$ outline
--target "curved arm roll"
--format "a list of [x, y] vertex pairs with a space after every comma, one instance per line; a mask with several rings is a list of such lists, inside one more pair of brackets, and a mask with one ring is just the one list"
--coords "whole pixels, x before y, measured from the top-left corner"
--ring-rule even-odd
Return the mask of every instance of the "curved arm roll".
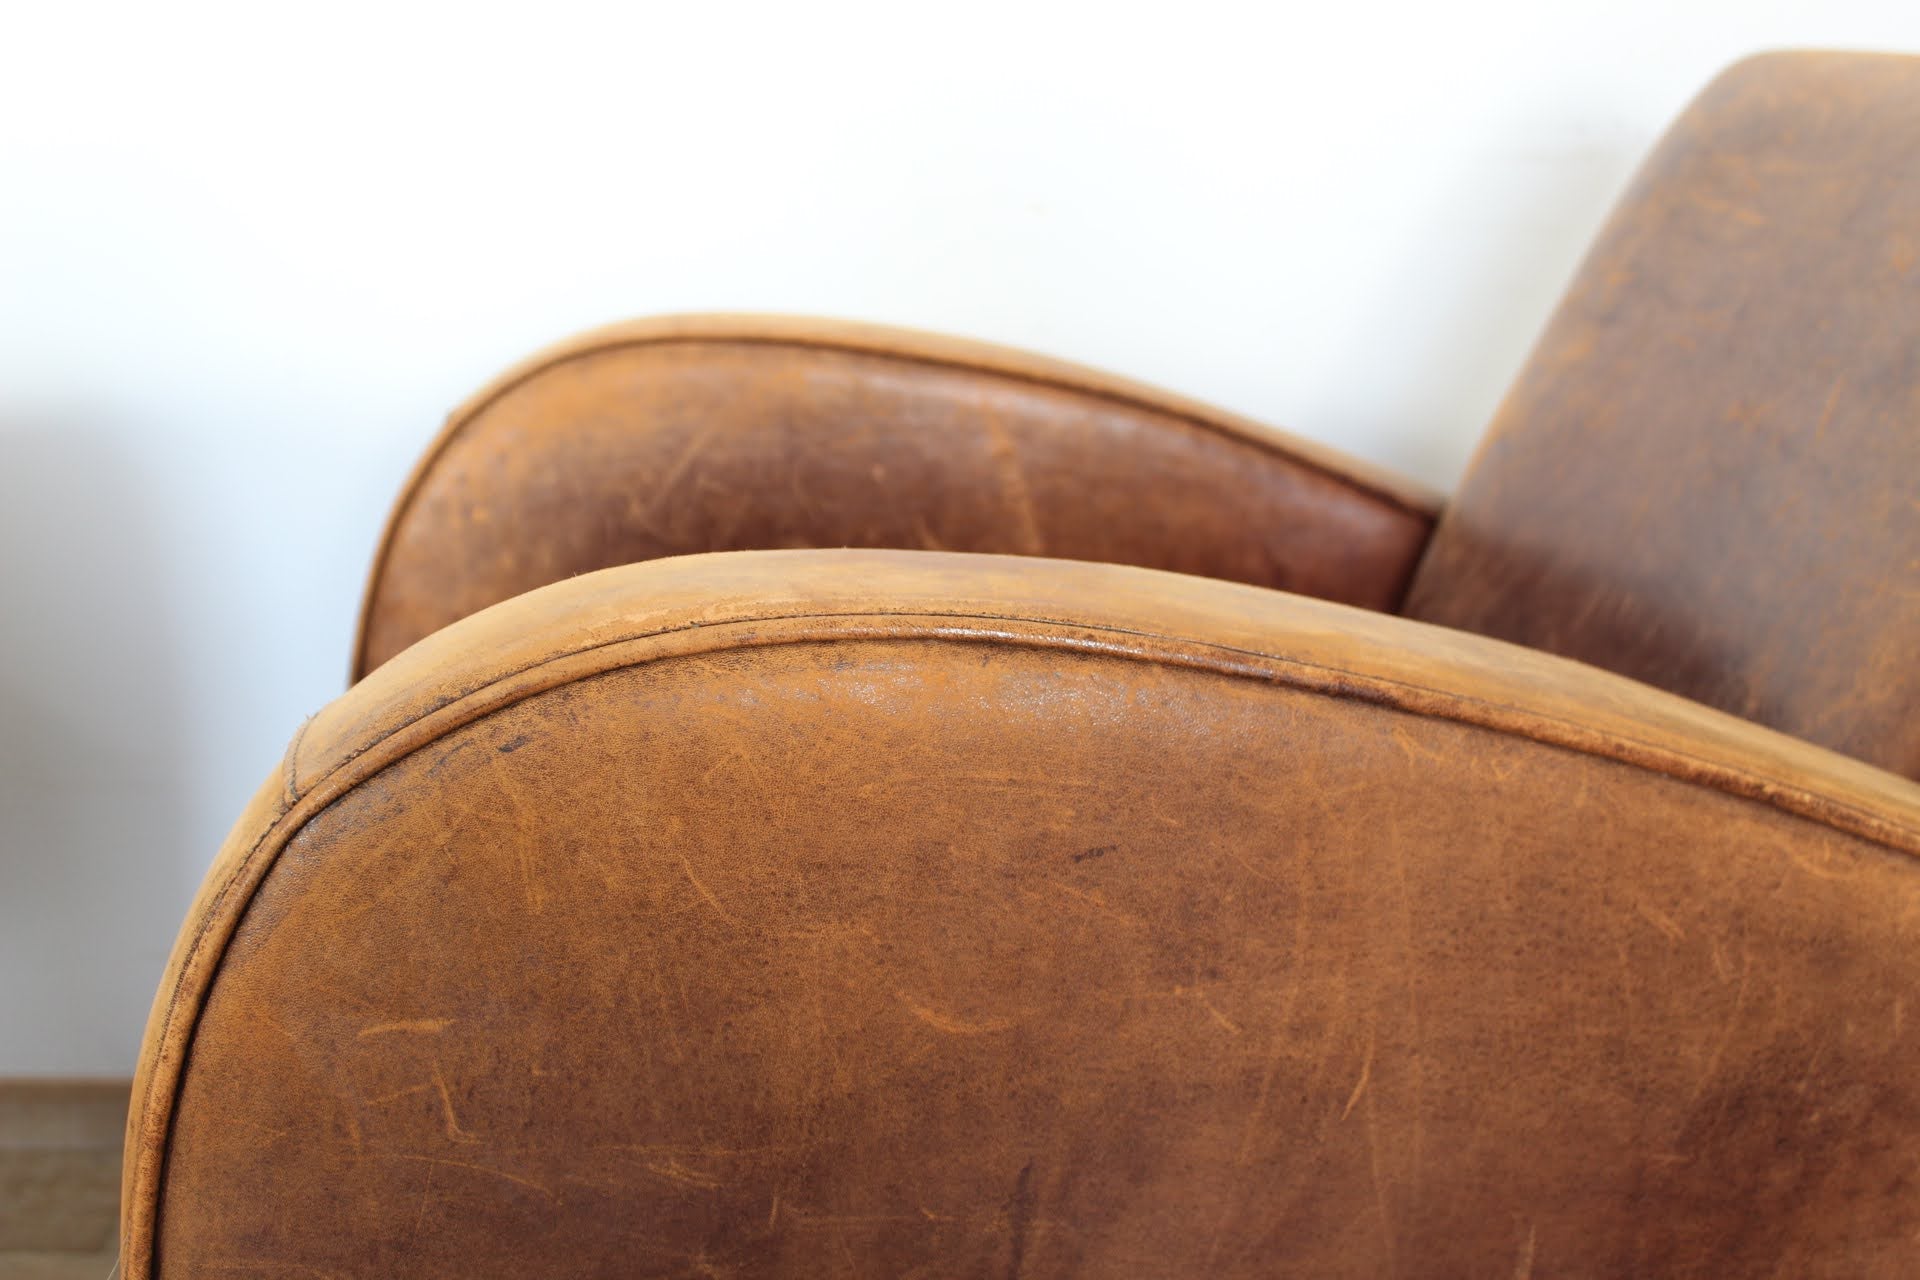
[[1549, 1273], [1896, 1274], [1920, 1225], [1913, 1164], [1919, 1145], [1920, 787], [1578, 664], [1337, 605], [1127, 567], [926, 553], [777, 551], [652, 561], [555, 585], [458, 623], [385, 665], [310, 722], [215, 864], [156, 1001], [131, 1120], [122, 1274], [818, 1274], [823, 1258], [867, 1274], [1490, 1274], [1528, 1258]]
[[723, 550], [858, 546], [1019, 554], [1135, 564], [1262, 585], [1389, 611], [1396, 610], [1436, 517], [1437, 498], [1332, 451], [1169, 393], [1028, 353], [899, 329], [799, 318], [696, 315], [636, 321], [581, 334], [511, 370], [455, 412], [404, 490], [383, 537], [367, 591], [353, 673], [355, 679], [426, 634], [493, 603], [573, 575], [646, 559]]

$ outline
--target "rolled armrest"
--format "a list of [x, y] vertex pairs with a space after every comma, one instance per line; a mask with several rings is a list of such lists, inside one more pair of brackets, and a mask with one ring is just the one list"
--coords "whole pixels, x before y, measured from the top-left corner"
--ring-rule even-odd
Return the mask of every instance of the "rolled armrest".
[[1019, 554], [1135, 564], [1263, 585], [1388, 611], [1396, 610], [1436, 517], [1435, 497], [1325, 449], [1224, 412], [1102, 373], [1004, 348], [875, 326], [787, 318], [708, 316], [644, 320], [597, 330], [560, 344], [507, 373], [455, 412], [404, 490], [381, 542], [365, 600], [355, 678], [427, 633], [489, 605], [569, 576], [644, 559], [723, 550], [857, 546]]
[[393, 659], [309, 722], [214, 864], [158, 995], [136, 1086], [123, 1210], [125, 1278], [250, 1268], [293, 1274], [817, 1274], [823, 1258], [869, 1274], [1054, 1274], [1497, 1273], [1523, 1259], [1564, 1274], [1895, 1272], [1920, 1224], [1911, 1168], [1920, 1133], [1915, 991], [1920, 954], [1920, 786], [1579, 664], [1340, 605], [1128, 567], [937, 553], [800, 551], [700, 556], [623, 567], [549, 587], [457, 623]]

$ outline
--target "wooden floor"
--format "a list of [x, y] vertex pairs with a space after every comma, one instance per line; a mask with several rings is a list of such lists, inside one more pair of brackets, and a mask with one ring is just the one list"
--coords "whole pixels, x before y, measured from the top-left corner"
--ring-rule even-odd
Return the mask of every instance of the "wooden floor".
[[0, 1280], [107, 1280], [114, 1269], [119, 1170], [129, 1086], [126, 1082], [0, 1081]]
[[113, 1273], [115, 1253], [109, 1252], [94, 1254], [82, 1254], [58, 1252], [0, 1252], [0, 1280], [109, 1280]]

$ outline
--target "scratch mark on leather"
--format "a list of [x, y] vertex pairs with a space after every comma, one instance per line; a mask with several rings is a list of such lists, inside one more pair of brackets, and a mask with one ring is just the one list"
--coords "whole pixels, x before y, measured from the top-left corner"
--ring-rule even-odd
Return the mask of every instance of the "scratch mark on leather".
[[1023, 1269], [1028, 1240], [1033, 1224], [1035, 1201], [1032, 1185], [1033, 1160], [1029, 1159], [1019, 1172], [1008, 1206], [1010, 1245], [1008, 1280], [1017, 1280]]
[[1268, 1107], [1280, 1060], [1285, 1054], [1285, 1028], [1284, 1017], [1276, 1027], [1271, 1041], [1259, 1092], [1249, 1113], [1235, 1163], [1243, 1168], [1250, 1163], [1253, 1144]]
[[702, 1172], [692, 1169], [671, 1160], [658, 1163], [647, 1163], [644, 1167], [653, 1174], [667, 1180], [708, 1190], [715, 1190], [724, 1185], [720, 1180]]
[[1110, 853], [1117, 851], [1118, 845], [1111, 844], [1088, 848], [1071, 856], [1071, 861], [1077, 864], [1103, 857]]
[[1673, 919], [1642, 901], [1635, 899], [1634, 906], [1636, 913], [1673, 942], [1677, 943], [1685, 940], [1685, 932]]
[[[721, 756], [701, 777], [702, 785], [711, 785], [714, 778], [725, 769], [734, 768], [744, 775], [749, 785], [762, 794], [775, 794], [778, 788], [772, 784], [746, 749], [736, 749]], [[753, 733], [758, 728], [750, 715], [735, 718], [745, 733]]]
[[910, 1223], [924, 1221], [919, 1215], [893, 1214], [840, 1214], [813, 1212], [782, 1201], [782, 1215], [796, 1224], [811, 1227], [840, 1227], [844, 1226], [865, 1227], [881, 1226], [905, 1222]]
[[[211, 1260], [202, 1265], [213, 1271], [246, 1271], [270, 1274], [283, 1274], [290, 1270], [295, 1273], [320, 1277], [324, 1280], [347, 1280], [346, 1274], [313, 1265], [282, 1258], [266, 1259], [244, 1258]], [[114, 1272], [110, 1274], [117, 1274], [120, 1263], [116, 1262]]]
[[665, 1030], [669, 1046], [677, 1063], [684, 1064], [688, 1060], [679, 1030], [679, 1019], [669, 1005], [668, 995], [658, 962], [648, 966], [652, 986], [655, 994], [660, 1016], [659, 1026]]
[[1257, 867], [1230, 844], [1224, 844], [1219, 848], [1226, 856], [1255, 878], [1274, 885], [1287, 886], [1288, 882]]
[[514, 835], [503, 842], [510, 846], [517, 864], [529, 914], [543, 913], [546, 896], [539, 880], [534, 855], [528, 844], [526, 833], [535, 829], [537, 824], [531, 816], [539, 807], [529, 805], [520, 787], [513, 781], [514, 771], [510, 765], [491, 771], [494, 796], [504, 802], [509, 814], [487, 814], [489, 820], [501, 822], [509, 828]]
[[[1033, 784], [1033, 775], [1023, 772], [994, 773], [961, 769], [957, 769], [943, 776], [949, 783], [965, 783], [998, 788], [1030, 788]], [[1058, 776], [1049, 774], [1046, 779], [1047, 788], [1054, 791], [1070, 788], [1085, 789], [1097, 789], [1107, 785], [1107, 780]]]
[[1419, 990], [1418, 933], [1413, 890], [1407, 863], [1406, 841], [1397, 814], [1389, 812], [1384, 818], [1386, 844], [1392, 855], [1403, 938], [1409, 1042], [1407, 1061], [1412, 1103], [1411, 1146], [1411, 1192], [1417, 1199], [1424, 1155], [1425, 1121], [1424, 1111], [1425, 1051]]
[[726, 909], [695, 873], [689, 860], [683, 855], [678, 855], [687, 878], [698, 893], [719, 916], [732, 927], [738, 930], [743, 928], [742, 922]]
[[1697, 208], [1711, 215], [1731, 219], [1749, 226], [1759, 227], [1768, 225], [1768, 218], [1756, 210], [1740, 204], [1701, 192], [1695, 192], [1688, 195], [1688, 201]]
[[1718, 940], [1714, 940], [1711, 944], [1711, 958], [1717, 977], [1723, 982], [1730, 981], [1732, 977], [1732, 971], [1724, 952]]
[[438, 1157], [399, 1152], [370, 1152], [370, 1156], [401, 1161], [426, 1163], [437, 1167], [459, 1169], [488, 1175], [529, 1189], [556, 1203], [560, 1198], [543, 1184], [487, 1165]]
[[1813, 434], [1815, 440], [1823, 439], [1831, 421], [1839, 397], [1848, 380], [1843, 376], [1835, 381], [1830, 391], [1814, 429]]
[[414, 1085], [376, 1095], [367, 1096], [364, 1100], [367, 1106], [379, 1106], [399, 1099], [427, 1092], [433, 1088], [431, 1082]]
[[807, 1149], [802, 1145], [778, 1143], [728, 1147], [730, 1146], [681, 1143], [593, 1143], [586, 1150], [621, 1152], [667, 1157], [688, 1156], [703, 1158], [738, 1157], [772, 1154], [790, 1154]]
[[1380, 1143], [1373, 1102], [1370, 1098], [1364, 1111], [1368, 1145], [1368, 1170], [1376, 1207], [1380, 1220], [1381, 1239], [1386, 1248], [1388, 1260], [1387, 1273], [1398, 1273], [1395, 1263], [1396, 1243], [1385, 1185], [1382, 1179], [1380, 1165]]
[[1369, 1082], [1375, 1051], [1375, 1034], [1370, 1029], [1366, 1052], [1358, 1079], [1341, 1113], [1340, 1119], [1344, 1121], [1348, 1118], [1360, 1100]]
[[[1832, 881], [1845, 880], [1851, 878], [1854, 869], [1850, 867], [1836, 871], [1823, 868], [1815, 857], [1811, 856], [1800, 846], [1789, 847], [1788, 855], [1791, 862], [1803, 872], [1817, 879]], [[1830, 862], [1838, 859], [1825, 859]]]
[[650, 525], [657, 513], [660, 505], [673, 490], [707, 447], [711, 438], [706, 432], [697, 430], [690, 433], [686, 443], [666, 468], [661, 471], [652, 492], [644, 501], [639, 513], [643, 521]]
[[436, 1167], [430, 1163], [426, 1168], [419, 1203], [409, 1237], [410, 1242], [418, 1238], [430, 1200], [432, 1185]]
[[1697, 1102], [1718, 1071], [1721, 1062], [1736, 1032], [1744, 1011], [1752, 965], [1752, 951], [1743, 949], [1743, 962], [1733, 1003], [1702, 1073], [1688, 1101], [1689, 1108]]
[[915, 530], [924, 549], [935, 551], [948, 551], [952, 549], [940, 541], [927, 523], [923, 515], [916, 513], [915, 518]]
[[1190, 996], [1197, 1001], [1212, 1021], [1231, 1033], [1237, 1035], [1241, 1033], [1241, 1028], [1217, 1008], [1208, 997], [1202, 987], [1196, 985], [1192, 987], [1175, 987], [1173, 994], [1180, 997]]
[[533, 734], [521, 734], [497, 747], [497, 752], [504, 755], [513, 753], [533, 740]]
[[994, 412], [988, 411], [983, 418], [983, 425], [990, 438], [990, 452], [1004, 501], [1012, 511], [1022, 553], [1036, 556], [1044, 554], [1044, 543], [1027, 476], [1016, 446]]
[[969, 1036], [993, 1033], [1009, 1029], [1015, 1025], [1014, 1019], [997, 1017], [968, 1021], [935, 1011], [914, 1001], [904, 991], [896, 991], [896, 996], [914, 1016], [943, 1033], [956, 1036]]
[[1513, 1273], [1514, 1280], [1530, 1280], [1533, 1270], [1537, 1240], [1537, 1224], [1529, 1222], [1527, 1234], [1520, 1247]]
[[1391, 735], [1396, 744], [1411, 761], [1418, 765], [1423, 761], [1431, 763], [1444, 764], [1450, 763], [1447, 757], [1436, 749], [1422, 745], [1402, 726], [1396, 725], [1391, 728]]
[[809, 972], [817, 979], [807, 985], [811, 988], [817, 1049], [823, 1061], [823, 1069], [817, 1074], [821, 1085], [832, 1092], [840, 1092], [850, 1083], [851, 1077], [847, 1071], [840, 1050], [840, 1038], [835, 1019], [829, 1011], [826, 983], [819, 978], [830, 970], [830, 965], [823, 953], [825, 946], [823, 938], [817, 935], [806, 940], [810, 955]]
[[456, 1143], [475, 1144], [481, 1141], [479, 1136], [464, 1128], [459, 1121], [444, 1077], [437, 1063], [432, 1067], [433, 1081], [443, 1107], [446, 1136]]
[[1111, 905], [1099, 891], [1081, 889], [1056, 879], [1049, 879], [1048, 883], [1067, 895], [1085, 902], [1098, 911], [1132, 927], [1147, 928], [1147, 921]]
[[372, 1036], [397, 1033], [438, 1034], [442, 1032], [456, 1020], [448, 1018], [429, 1018], [386, 1022], [369, 1025], [357, 1033], [357, 1038], [365, 1039]]

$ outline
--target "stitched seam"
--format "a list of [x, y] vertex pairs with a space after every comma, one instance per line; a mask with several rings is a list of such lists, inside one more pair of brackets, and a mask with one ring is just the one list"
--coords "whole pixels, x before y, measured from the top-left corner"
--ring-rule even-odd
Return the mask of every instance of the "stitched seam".
[[298, 758], [299, 750], [310, 727], [317, 718], [317, 714], [308, 716], [298, 728], [286, 751], [283, 764], [284, 784], [284, 808], [290, 808], [298, 801], [300, 793], [297, 781]]
[[[711, 620], [633, 634], [542, 657], [426, 707], [409, 720], [344, 755], [308, 786], [316, 787], [363, 754], [430, 715], [546, 665], [584, 656], [615, 645], [712, 627], [856, 617], [973, 619], [1060, 627], [1188, 645], [1260, 659], [1383, 688], [1397, 689], [1454, 703], [1527, 718], [1567, 730], [1566, 740], [1544, 737], [1484, 718], [1450, 715], [1438, 709], [1412, 712], [1474, 725], [1512, 737], [1531, 740], [1633, 765], [1646, 771], [1737, 795], [1736, 791], [1637, 759], [1572, 740], [1582, 735], [1594, 735], [1650, 755], [1690, 763], [1707, 772], [1745, 782], [1769, 795], [1796, 795], [1870, 822], [1904, 832], [1920, 846], [1920, 830], [1880, 816], [1855, 804], [1798, 787], [1784, 779], [1737, 765], [1718, 763], [1697, 754], [1545, 712], [1385, 676], [1359, 674], [1346, 668], [1215, 642], [1199, 641], [1158, 632], [1051, 617], [981, 612], [865, 609]], [[1831, 827], [1817, 816], [1778, 803], [1769, 806]], [[1147, 661], [1165, 660], [1151, 655], [1137, 655]], [[1325, 691], [1342, 697], [1340, 689]]]
[[[164, 1183], [164, 1170], [169, 1157], [174, 1116], [177, 1112], [179, 1091], [184, 1086], [186, 1058], [196, 1033], [206, 994], [211, 990], [213, 973], [224, 958], [223, 954], [214, 961], [205, 981], [197, 984], [194, 999], [199, 1006], [181, 1036], [172, 1090], [173, 1100], [167, 1114], [167, 1124], [152, 1158], [155, 1193], [148, 1218], [147, 1273], [151, 1275], [153, 1257], [157, 1252], [159, 1189]], [[207, 938], [226, 901], [290, 811], [284, 804], [268, 823], [211, 899], [181, 964], [180, 973], [183, 980], [201, 956]], [[166, 1035], [179, 1008], [185, 981], [175, 981], [161, 1025], [162, 1037]], [[142, 1119], [151, 1114], [160, 1074], [158, 1068], [149, 1079], [142, 1103]], [[286, 840], [298, 831], [298, 827], [288, 830]], [[145, 1154], [136, 1151], [136, 1160]]]

